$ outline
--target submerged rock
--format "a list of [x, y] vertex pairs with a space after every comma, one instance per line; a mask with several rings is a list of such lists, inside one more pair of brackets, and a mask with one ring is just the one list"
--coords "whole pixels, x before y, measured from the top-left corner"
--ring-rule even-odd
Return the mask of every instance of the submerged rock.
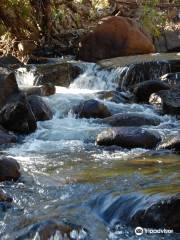
[[29, 103], [28, 102], [25, 95], [23, 94], [18, 94], [11, 97], [11, 98], [3, 107], [0, 111], [0, 124], [6, 129], [14, 132], [21, 133], [28, 133], [33, 132], [35, 131], [37, 127], [36, 120]]
[[36, 121], [43, 121], [52, 119], [53, 115], [53, 113], [50, 108], [50, 107], [41, 97], [33, 95], [29, 96], [28, 96], [27, 100], [31, 107], [33, 113], [35, 117]]
[[110, 128], [100, 133], [97, 137], [96, 142], [98, 145], [102, 145], [107, 146], [116, 145], [121, 147], [130, 149], [133, 148], [146, 148], [151, 149], [156, 147], [157, 145], [161, 140], [161, 138], [158, 133], [155, 134], [141, 128], [135, 127], [119, 127], [115, 128]]
[[162, 90], [168, 90], [170, 87], [165, 83], [161, 81], [157, 80], [148, 80], [150, 81], [146, 81], [142, 82], [135, 86], [134, 92], [136, 100], [139, 103], [149, 103], [149, 98], [152, 93], [156, 93]]
[[2, 144], [15, 143], [17, 140], [17, 138], [14, 134], [10, 133], [1, 126], [0, 127], [0, 144]]
[[16, 160], [12, 158], [6, 157], [0, 157], [0, 182], [3, 181], [17, 181], [21, 175], [20, 172], [20, 166]]
[[55, 86], [49, 83], [45, 84], [41, 86], [35, 86], [30, 88], [26, 88], [22, 89], [25, 94], [29, 96], [30, 95], [45, 96], [49, 96], [55, 94], [56, 90]]
[[137, 26], [132, 20], [117, 16], [111, 16], [113, 17], [108, 17], [101, 20], [93, 32], [91, 32], [81, 41], [81, 45], [78, 56], [81, 60], [93, 62], [98, 60], [111, 58], [121, 56], [134, 55], [139, 54], [143, 54], [155, 52], [155, 49], [151, 41]]
[[113, 115], [110, 117], [103, 119], [103, 123], [108, 124], [112, 126], [118, 127], [125, 126], [138, 126], [149, 125], [153, 125], [155, 126], [160, 124], [160, 122], [161, 122], [159, 117], [148, 115], [150, 114], [136, 113], [120, 113]]
[[86, 240], [90, 239], [87, 230], [82, 228], [82, 227], [75, 225], [73, 226], [58, 222], [59, 221], [51, 220], [47, 220], [33, 225], [28, 231], [28, 232], [22, 235], [17, 237], [16, 240], [33, 239], [34, 239], [35, 236], [42, 240], [57, 239], [77, 240], [76, 239]]
[[73, 109], [73, 113], [77, 115], [80, 118], [103, 118], [111, 116], [111, 114], [108, 108], [102, 103], [96, 100], [92, 99], [85, 101], [80, 103], [79, 105], [74, 107]]

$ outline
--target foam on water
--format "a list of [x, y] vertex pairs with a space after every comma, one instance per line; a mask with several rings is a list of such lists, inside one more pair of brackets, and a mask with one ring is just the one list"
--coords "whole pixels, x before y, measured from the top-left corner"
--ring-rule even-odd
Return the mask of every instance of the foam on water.
[[30, 70], [26, 70], [28, 69], [24, 67], [20, 68], [16, 71], [16, 77], [18, 85], [20, 88], [23, 87], [32, 87], [34, 85], [35, 77], [35, 69], [33, 68], [29, 71]]
[[101, 90], [115, 90], [118, 86], [118, 84], [120, 76], [124, 74], [124, 73], [128, 68], [129, 67], [125, 67], [114, 69], [104, 69], [97, 65], [93, 63], [89, 63], [87, 64], [83, 64], [83, 68], [84, 72], [78, 77], [74, 80], [74, 81], [70, 86], [70, 88], [75, 89], [82, 89]]
[[[9, 153], [17, 156], [18, 154], [24, 155], [27, 153], [50, 153], [64, 151], [76, 152], [77, 150], [81, 151], [88, 141], [94, 143], [97, 134], [108, 126], [96, 123], [95, 123], [93, 119], [77, 119], [71, 112], [72, 108], [84, 100], [96, 98], [95, 93], [101, 90], [111, 90], [117, 88], [119, 79], [127, 69], [127, 67], [121, 68], [114, 70], [103, 69], [99, 66], [93, 63], [82, 63], [81, 66], [83, 73], [73, 81], [69, 88], [61, 87], [56, 87], [56, 94], [52, 96], [43, 99], [48, 102], [54, 112], [54, 116], [52, 120], [38, 123], [38, 128], [36, 132], [26, 137], [23, 144], [18, 145], [8, 149]], [[116, 103], [104, 100], [98, 100], [101, 101], [111, 109], [112, 113], [117, 113], [138, 112], [156, 116], [158, 115], [154, 109], [147, 105]], [[29, 86], [33, 86], [34, 80], [35, 80], [34, 69], [28, 71], [24, 68], [20, 68], [17, 72], [17, 82], [20, 87]], [[126, 158], [130, 155], [137, 156], [137, 153], [140, 154], [144, 151], [139, 150], [133, 153], [130, 150], [129, 153], [122, 151], [121, 154]], [[161, 118], [162, 124], [166, 122], [171, 123], [172, 119], [169, 117], [159, 117]], [[95, 159], [102, 158], [103, 154], [96, 153], [94, 156]], [[166, 133], [162, 126], [161, 133], [163, 137]], [[151, 128], [156, 130], [156, 127]], [[116, 158], [116, 153], [113, 157]], [[112, 157], [111, 153], [110, 157]]]

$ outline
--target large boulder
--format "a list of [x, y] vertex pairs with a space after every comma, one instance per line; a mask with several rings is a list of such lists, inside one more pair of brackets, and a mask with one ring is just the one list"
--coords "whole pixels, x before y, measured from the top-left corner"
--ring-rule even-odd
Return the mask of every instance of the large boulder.
[[43, 64], [36, 67], [36, 71], [35, 73], [37, 77], [37, 82], [36, 80], [35, 85], [43, 85], [49, 83], [55, 86], [56, 85], [57, 86], [68, 87], [71, 83], [81, 72], [80, 68], [76, 66], [71, 63], [65, 62], [61, 63], [47, 64]]
[[53, 112], [51, 110], [49, 105], [44, 101], [43, 100], [41, 97], [33, 95], [29, 96], [28, 95], [27, 99], [31, 107], [33, 113], [36, 119], [36, 121], [43, 121], [52, 119], [53, 115]]
[[0, 157], [0, 182], [3, 181], [17, 181], [21, 175], [20, 172], [20, 166], [16, 160], [12, 158], [6, 157]]
[[140, 83], [135, 86], [134, 91], [133, 91], [137, 102], [140, 103], [149, 103], [149, 99], [152, 93], [156, 93], [162, 90], [168, 90], [169, 88], [168, 84], [161, 82], [163, 81], [157, 80], [148, 80], [150, 81], [145, 81]]
[[2, 144], [15, 143], [17, 140], [17, 138], [14, 134], [10, 133], [1, 126], [0, 127], [0, 145]]
[[56, 90], [55, 86], [49, 83], [47, 83], [41, 86], [35, 86], [28, 88], [24, 88], [21, 90], [27, 94], [25, 95], [30, 95], [45, 96], [49, 96], [55, 94]]
[[111, 114], [107, 106], [100, 102], [96, 100], [92, 99], [81, 102], [77, 107], [76, 105], [73, 109], [73, 113], [77, 115], [80, 118], [105, 118], [111, 116]]
[[81, 41], [80, 46], [79, 54], [78, 56], [81, 60], [94, 62], [103, 59], [111, 58], [121, 56], [134, 55], [139, 54], [143, 54], [155, 52], [155, 49], [151, 41], [137, 26], [132, 20], [125, 18], [117, 16], [111, 16], [113, 17], [108, 17], [101, 20], [93, 32], [91, 32]]
[[158, 94], [158, 95], [161, 99], [163, 111], [164, 114], [175, 115], [180, 115], [180, 88], [176, 88], [168, 91], [160, 91]]
[[118, 113], [102, 120], [104, 122], [102, 123], [108, 124], [112, 126], [118, 127], [125, 126], [138, 126], [149, 125], [153, 125], [155, 126], [160, 124], [160, 118], [148, 114], [140, 113]]
[[15, 74], [14, 73], [7, 70], [8, 69], [2, 68], [0, 66], [0, 109], [6, 103], [13, 94], [17, 94], [19, 91], [18, 86], [16, 80]]
[[28, 102], [25, 95], [22, 92], [21, 94], [13, 95], [5, 105], [4, 105], [0, 111], [0, 123], [5, 129], [18, 133], [28, 133], [33, 132], [35, 131], [37, 127], [36, 120], [29, 103]]
[[100, 133], [97, 137], [96, 141], [97, 145], [107, 146], [116, 145], [121, 147], [130, 149], [133, 148], [145, 148], [150, 149], [155, 148], [160, 141], [161, 141], [161, 137], [156, 132], [156, 134], [144, 129], [136, 127], [118, 127], [116, 128], [110, 128]]

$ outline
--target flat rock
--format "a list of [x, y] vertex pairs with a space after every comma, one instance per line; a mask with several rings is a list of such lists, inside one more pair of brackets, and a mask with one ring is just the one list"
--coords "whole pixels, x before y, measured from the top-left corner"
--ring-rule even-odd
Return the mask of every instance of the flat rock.
[[136, 113], [118, 113], [102, 120], [104, 122], [102, 123], [108, 124], [115, 127], [128, 126], [138, 126], [149, 125], [153, 125], [155, 126], [160, 124], [160, 122], [161, 122], [159, 117], [148, 115], [150, 114]]
[[133, 148], [144, 148], [151, 149], [156, 147], [157, 145], [161, 140], [161, 138], [158, 133], [155, 134], [141, 128], [135, 127], [116, 127], [114, 128], [110, 128], [100, 133], [97, 137], [96, 141], [97, 145], [107, 146], [116, 145], [121, 147], [130, 149]]

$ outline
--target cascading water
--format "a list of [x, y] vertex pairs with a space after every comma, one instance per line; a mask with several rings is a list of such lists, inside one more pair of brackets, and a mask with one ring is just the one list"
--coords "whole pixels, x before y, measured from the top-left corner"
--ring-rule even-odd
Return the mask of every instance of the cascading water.
[[[175, 155], [171, 155], [171, 163], [168, 157], [163, 157], [143, 149], [136, 149], [130, 150], [119, 148], [102, 148], [95, 145], [96, 135], [108, 126], [101, 124], [91, 119], [78, 119], [71, 112], [72, 108], [78, 104], [83, 100], [97, 98], [96, 93], [101, 90], [115, 90], [118, 86], [119, 82], [124, 74], [128, 69], [127, 67], [114, 70], [101, 69], [97, 64], [87, 64], [81, 63], [84, 70], [82, 74], [71, 84], [69, 88], [57, 87], [57, 93], [49, 97], [44, 97], [44, 100], [48, 102], [53, 110], [54, 116], [51, 121], [38, 122], [38, 128], [36, 132], [23, 138], [19, 144], [4, 150], [5, 155], [16, 157], [22, 165], [23, 169], [23, 176], [19, 183], [12, 183], [11, 192], [14, 197], [15, 205], [4, 213], [0, 220], [0, 239], [14, 239], [26, 232], [29, 226], [45, 220], [53, 219], [60, 220], [65, 219], [75, 224], [81, 225], [89, 231], [91, 238], [95, 240], [116, 239], [136, 239], [131, 229], [122, 226], [123, 235], [119, 236], [118, 228], [114, 230], [100, 217], [92, 212], [86, 205], [94, 196], [106, 192], [113, 191], [126, 192], [147, 191], [151, 192], [152, 188], [166, 192], [170, 183], [175, 180], [177, 171], [175, 166], [178, 160]], [[160, 126], [154, 127], [144, 127], [154, 130], [158, 130], [163, 138], [167, 137], [168, 133], [175, 136], [179, 128], [179, 122], [173, 118], [166, 116], [162, 117], [151, 107], [146, 105], [115, 103], [105, 100], [99, 100], [109, 107], [112, 112], [140, 112], [161, 117], [161, 122]], [[18, 83], [20, 87], [27, 86], [32, 86], [35, 78], [34, 71], [27, 71], [20, 69], [17, 74]], [[151, 239], [151, 236], [146, 236], [141, 239]], [[6, 184], [2, 187], [8, 189], [10, 185]], [[58, 233], [55, 239], [62, 239]], [[85, 237], [80, 238], [76, 237], [75, 239], [86, 239]], [[158, 236], [153, 236], [154, 239], [158, 239]], [[172, 122], [175, 127], [170, 127]], [[116, 219], [110, 219], [110, 223]], [[174, 185], [174, 190], [176, 192], [176, 186]], [[173, 175], [170, 174], [174, 171]]]

